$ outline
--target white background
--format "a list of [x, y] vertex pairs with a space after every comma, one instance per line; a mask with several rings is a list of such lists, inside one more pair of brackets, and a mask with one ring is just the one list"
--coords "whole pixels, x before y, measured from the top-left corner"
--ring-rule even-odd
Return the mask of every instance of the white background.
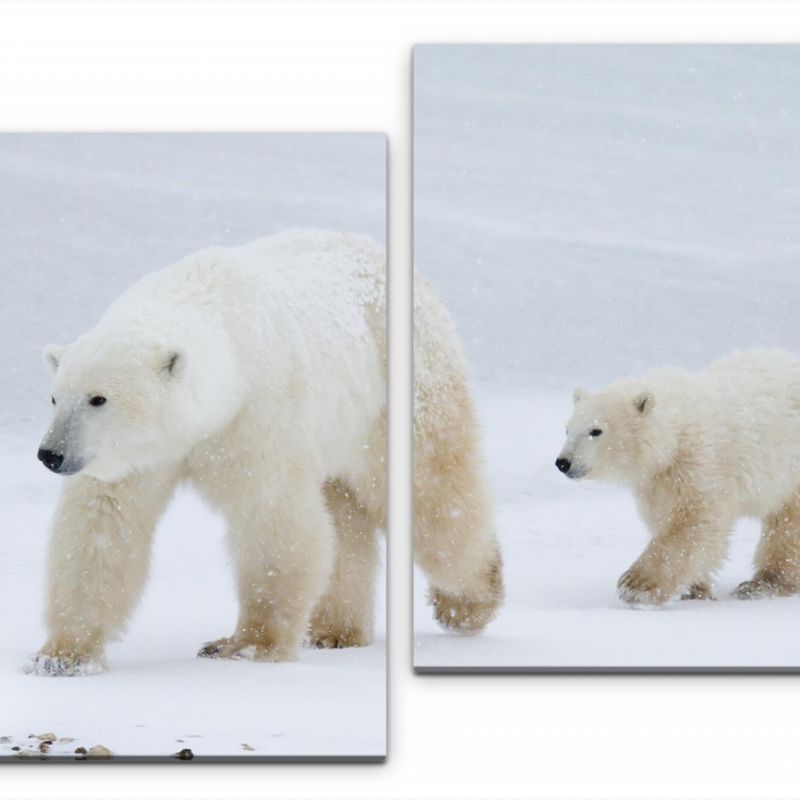
[[384, 766], [287, 766], [213, 767], [182, 764], [148, 767], [5, 767], [1, 777], [4, 794], [17, 797], [428, 797], [792, 797], [798, 792], [796, 722], [800, 708], [800, 678], [414, 677], [410, 670], [410, 554], [407, 545], [409, 481], [409, 121], [410, 47], [416, 41], [681, 41], [800, 40], [800, 6], [792, 4], [655, 3], [413, 2], [295, 2], [283, 3], [19, 3], [0, 6], [0, 126], [9, 129], [95, 129], [386, 130], [390, 135], [390, 239], [393, 349], [392, 357], [393, 528], [395, 539], [390, 558], [391, 626], [390, 757]]

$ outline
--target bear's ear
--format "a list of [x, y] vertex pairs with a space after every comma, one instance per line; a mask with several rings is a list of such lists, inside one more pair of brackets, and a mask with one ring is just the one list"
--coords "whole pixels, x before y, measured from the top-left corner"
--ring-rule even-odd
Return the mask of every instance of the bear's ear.
[[64, 354], [68, 351], [69, 345], [63, 345], [49, 344], [44, 347], [42, 354], [45, 365], [54, 373], [56, 372]]
[[637, 411], [641, 414], [649, 413], [655, 407], [655, 398], [652, 392], [644, 391], [636, 395], [634, 399], [634, 405]]
[[573, 401], [575, 405], [577, 405], [586, 398], [590, 393], [581, 388], [575, 388], [573, 394]]
[[178, 377], [182, 372], [185, 366], [185, 356], [180, 350], [171, 350], [162, 354], [159, 364], [159, 369], [166, 377]]

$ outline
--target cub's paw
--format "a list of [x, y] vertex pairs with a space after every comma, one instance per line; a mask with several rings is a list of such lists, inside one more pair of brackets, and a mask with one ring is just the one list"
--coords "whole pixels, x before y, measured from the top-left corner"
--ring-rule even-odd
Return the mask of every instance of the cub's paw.
[[223, 638], [209, 642], [202, 646], [196, 655], [201, 658], [212, 658], [272, 662], [293, 660], [293, 654], [289, 653], [287, 649], [270, 644], [249, 642], [233, 637], [223, 637]]
[[667, 592], [638, 568], [632, 567], [621, 576], [617, 585], [619, 598], [631, 607], [661, 605], [670, 599], [672, 592]]
[[372, 643], [372, 637], [358, 628], [345, 628], [336, 629], [310, 629], [308, 636], [308, 642], [309, 646], [321, 649], [338, 649], [367, 646]]
[[70, 677], [95, 675], [106, 671], [107, 667], [103, 659], [87, 655], [50, 654], [39, 651], [23, 669], [28, 674], [47, 677]]

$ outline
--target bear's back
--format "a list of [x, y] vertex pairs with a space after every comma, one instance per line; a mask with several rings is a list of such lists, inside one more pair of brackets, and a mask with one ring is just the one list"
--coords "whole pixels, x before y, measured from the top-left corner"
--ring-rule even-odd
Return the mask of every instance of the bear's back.
[[699, 376], [708, 393], [709, 407], [706, 429], [715, 449], [721, 475], [732, 482], [728, 495], [740, 504], [742, 513], [751, 516], [762, 516], [774, 509], [787, 494], [796, 490], [798, 469], [800, 465], [800, 360], [790, 353], [779, 350], [753, 349], [733, 353], [715, 363]]
[[101, 321], [106, 326], [147, 325], [154, 329], [179, 324], [183, 316], [212, 318], [239, 326], [250, 323], [264, 331], [283, 329], [286, 334], [299, 325], [309, 333], [322, 323], [344, 330], [349, 326], [356, 335], [364, 334], [364, 312], [367, 307], [379, 314], [385, 309], [385, 255], [382, 247], [366, 235], [316, 230], [290, 230], [237, 246], [221, 246], [201, 249], [158, 271], [146, 275], [130, 287], [109, 306]]

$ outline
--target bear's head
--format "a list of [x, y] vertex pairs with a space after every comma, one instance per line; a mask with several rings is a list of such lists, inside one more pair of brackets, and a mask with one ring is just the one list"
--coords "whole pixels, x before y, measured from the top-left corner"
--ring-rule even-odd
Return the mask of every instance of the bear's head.
[[133, 342], [130, 337], [98, 336], [90, 332], [68, 346], [48, 345], [44, 351], [45, 361], [54, 373], [51, 395], [54, 418], [40, 445], [38, 457], [51, 471], [64, 475], [81, 472], [106, 482], [118, 481], [133, 471], [140, 471], [159, 464], [174, 463], [185, 457], [192, 445], [231, 418], [236, 411], [235, 382], [226, 384], [226, 370], [217, 373], [187, 348], [157, 342]]
[[639, 381], [624, 381], [594, 396], [583, 389], [576, 389], [573, 396], [574, 408], [566, 429], [566, 441], [555, 463], [560, 472], [571, 478], [591, 478], [627, 482], [634, 481], [648, 473], [656, 454], [651, 445], [664, 439], [656, 434], [657, 419], [655, 394]]

